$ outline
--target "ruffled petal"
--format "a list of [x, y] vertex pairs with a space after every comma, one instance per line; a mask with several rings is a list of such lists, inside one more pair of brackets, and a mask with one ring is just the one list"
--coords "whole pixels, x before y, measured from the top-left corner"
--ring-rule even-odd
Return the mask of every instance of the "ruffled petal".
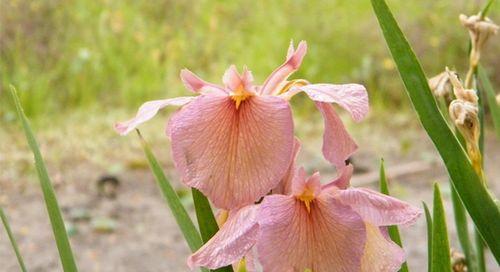
[[289, 91], [282, 95], [289, 98], [298, 92], [303, 91], [313, 100], [318, 102], [335, 103], [339, 105], [349, 112], [355, 121], [360, 121], [365, 117], [369, 110], [369, 103], [368, 96], [365, 86], [358, 84], [311, 84], [299, 87], [294, 87]]
[[334, 165], [339, 168], [345, 167], [345, 162], [357, 149], [357, 145], [347, 131], [338, 115], [336, 113], [332, 105], [321, 102], [315, 102], [316, 106], [321, 113], [324, 119], [324, 125], [323, 144], [322, 151], [325, 158]]
[[298, 70], [307, 51], [307, 44], [305, 41], [301, 41], [298, 46], [296, 50], [293, 49], [293, 44], [291, 44], [288, 50], [286, 60], [283, 64], [273, 71], [271, 75], [265, 81], [260, 90], [262, 94], [274, 94], [278, 91], [280, 91], [275, 89], [284, 81], [294, 72]]
[[389, 239], [385, 237], [379, 228], [368, 223], [366, 223], [367, 240], [366, 241], [364, 253], [362, 260], [362, 265], [361, 272], [370, 272], [374, 271], [381, 272], [394, 272], [399, 270], [405, 259], [405, 254], [403, 249]]
[[256, 96], [246, 99], [237, 110], [234, 101], [228, 96], [222, 96], [221, 95], [203, 95], [182, 109], [171, 119], [170, 130], [174, 162], [184, 181], [187, 185], [198, 189], [202, 192], [213, 202], [216, 207], [223, 208], [228, 210], [252, 203], [266, 194], [280, 182], [289, 166], [292, 157], [293, 145], [293, 124], [291, 112], [288, 102], [280, 98], [269, 96], [264, 97]]
[[189, 70], [187, 69], [182, 69], [180, 75], [182, 81], [186, 88], [194, 92], [199, 93], [218, 93], [223, 94], [228, 92], [225, 89], [218, 85], [204, 81]]
[[342, 203], [350, 206], [365, 219], [364, 220], [376, 226], [405, 225], [413, 224], [421, 214], [420, 209], [397, 199], [365, 188], [349, 188], [338, 193], [337, 197]]
[[196, 267], [205, 267], [210, 269], [214, 269], [232, 264], [245, 256], [249, 252], [256, 242], [258, 236], [259, 228], [256, 218], [258, 206], [253, 205], [244, 207], [229, 217], [228, 221], [221, 228], [210, 240], [197, 251], [190, 256], [187, 261], [188, 266], [192, 269]]
[[344, 167], [340, 169], [338, 169], [338, 172], [340, 172], [339, 176], [332, 181], [326, 184], [321, 189], [325, 190], [329, 189], [333, 187], [340, 189], [347, 189], [350, 185], [350, 180], [352, 176], [353, 172], [354, 169], [352, 164], [349, 164]]
[[292, 158], [292, 160], [287, 171], [285, 175], [280, 182], [277, 187], [272, 190], [273, 193], [287, 195], [291, 193], [292, 181], [293, 178], [297, 170], [296, 162], [301, 146], [301, 145], [300, 141], [296, 138], [295, 137], [294, 144]]
[[159, 110], [167, 106], [182, 106], [196, 99], [196, 97], [180, 97], [176, 98], [150, 101], [143, 104], [139, 109], [135, 117], [127, 121], [115, 124], [114, 128], [119, 134], [124, 135], [128, 134], [129, 132], [133, 130], [139, 125], [149, 120], [155, 116]]
[[288, 271], [303, 271], [308, 268], [315, 272], [348, 271], [360, 271], [366, 236], [365, 226], [360, 216], [349, 207], [330, 197], [320, 197], [311, 203], [310, 214], [303, 203], [292, 196], [273, 195], [265, 197], [257, 217], [260, 225], [260, 233], [256, 246], [259, 253], [259, 259], [265, 271], [275, 272]]

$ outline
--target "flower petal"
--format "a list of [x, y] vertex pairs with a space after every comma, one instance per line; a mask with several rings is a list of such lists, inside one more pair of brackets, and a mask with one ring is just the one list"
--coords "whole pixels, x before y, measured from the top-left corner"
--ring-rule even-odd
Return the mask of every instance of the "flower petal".
[[321, 193], [321, 188], [320, 177], [319, 172], [315, 172], [311, 177], [306, 178], [306, 173], [303, 167], [300, 167], [297, 171], [292, 181], [292, 193], [294, 196], [298, 196], [302, 195], [305, 190], [310, 190], [313, 194], [313, 196], [317, 196]]
[[260, 89], [262, 94], [275, 94], [277, 90], [275, 90], [277, 86], [285, 80], [294, 72], [299, 68], [305, 55], [307, 51], [307, 44], [305, 41], [301, 41], [298, 46], [296, 50], [292, 51], [293, 49], [293, 43], [287, 52], [287, 57], [285, 63], [284, 63], [272, 72], [272, 73], [266, 80]]
[[199, 93], [199, 92], [204, 93], [218, 93], [223, 94], [228, 92], [225, 89], [218, 85], [211, 83], [205, 81], [200, 78], [194, 74], [194, 73], [187, 69], [182, 69], [180, 75], [182, 81], [185, 86], [185, 87], [194, 92]]
[[325, 190], [333, 187], [341, 189], [347, 189], [350, 185], [350, 180], [352, 176], [353, 172], [354, 169], [352, 164], [349, 164], [344, 167], [340, 169], [338, 169], [338, 172], [340, 172], [338, 177], [332, 181], [324, 185], [321, 189]]
[[310, 214], [303, 203], [292, 196], [271, 195], [265, 197], [257, 216], [260, 227], [260, 233], [256, 246], [259, 253], [259, 259], [265, 271], [275, 272], [288, 271], [303, 271], [308, 268], [315, 272], [336, 271], [359, 271], [366, 237], [365, 227], [361, 218], [349, 207], [330, 197], [320, 197], [311, 203]]
[[135, 117], [134, 118], [124, 122], [117, 123], [114, 127], [117, 132], [122, 135], [126, 135], [127, 134], [134, 129], [139, 125], [149, 120], [155, 116], [159, 110], [165, 107], [170, 105], [175, 106], [182, 106], [194, 100], [197, 97], [180, 97], [176, 98], [150, 101], [143, 104], [139, 109]]
[[241, 86], [247, 91], [253, 91], [253, 86], [252, 84], [253, 80], [253, 76], [251, 72], [245, 67], [242, 75], [239, 74], [237, 70], [235, 65], [231, 65], [225, 72], [223, 76], [223, 82], [228, 90], [236, 90]]
[[362, 260], [362, 265], [361, 272], [370, 272], [374, 271], [381, 272], [393, 272], [398, 271], [405, 259], [405, 254], [403, 249], [389, 239], [386, 238], [378, 227], [371, 225], [373, 224], [366, 223], [367, 240], [366, 241], [364, 253]]
[[258, 236], [259, 228], [256, 218], [257, 210], [257, 206], [253, 205], [249, 205], [242, 208], [232, 215], [216, 234], [204, 245], [197, 251], [190, 256], [187, 261], [188, 266], [192, 269], [196, 267], [206, 267], [210, 269], [214, 269], [232, 264], [245, 256], [251, 249], [256, 242]]
[[235, 104], [230, 96], [210, 95], [203, 95], [179, 111], [172, 120], [169, 126], [171, 135], [173, 156], [176, 167], [181, 174], [185, 183], [200, 190], [213, 202], [216, 207], [223, 208], [228, 210], [252, 203], [275, 187], [284, 176], [292, 158], [293, 144], [293, 123], [290, 108], [288, 102], [278, 97], [266, 96], [267, 97], [256, 96], [246, 99], [237, 110]]
[[407, 203], [390, 196], [385, 195], [365, 188], [350, 188], [345, 190], [340, 191], [337, 197], [343, 204], [350, 205], [356, 212], [360, 214], [363, 219], [376, 226], [405, 225], [413, 224], [417, 220], [421, 213], [419, 209]]
[[301, 145], [300, 141], [296, 138], [294, 140], [294, 145], [293, 149], [292, 160], [286, 173], [276, 188], [275, 188], [271, 191], [276, 194], [280, 194], [287, 195], [291, 193], [292, 183], [292, 181], [296, 173], [297, 169], [296, 162], [301, 146]]
[[334, 165], [339, 168], [345, 167], [345, 162], [357, 149], [357, 145], [346, 130], [341, 120], [334, 110], [333, 106], [327, 103], [319, 102], [315, 102], [316, 106], [320, 111], [324, 119], [324, 125], [323, 144], [322, 151], [325, 158]]
[[303, 91], [313, 100], [318, 102], [335, 103], [339, 105], [349, 112], [354, 120], [358, 122], [362, 120], [365, 117], [369, 110], [369, 101], [366, 89], [363, 85], [357, 84], [311, 84], [299, 87], [292, 87], [291, 90], [282, 95], [286, 98], [290, 98], [298, 92]]

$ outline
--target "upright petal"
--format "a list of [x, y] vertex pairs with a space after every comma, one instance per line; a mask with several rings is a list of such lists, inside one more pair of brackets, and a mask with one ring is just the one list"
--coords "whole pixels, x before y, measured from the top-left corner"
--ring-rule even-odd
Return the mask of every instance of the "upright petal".
[[277, 97], [264, 97], [256, 96], [246, 99], [237, 110], [234, 102], [229, 96], [211, 95], [203, 95], [179, 111], [171, 120], [170, 129], [172, 144], [172, 149], [175, 165], [181, 174], [184, 182], [189, 186], [197, 188], [205, 194], [219, 208], [230, 209], [252, 203], [266, 194], [279, 183], [280, 179], [284, 176], [292, 158], [293, 144], [293, 125], [291, 111], [288, 102]]
[[159, 110], [165, 107], [170, 105], [175, 106], [182, 106], [192, 101], [197, 97], [180, 97], [176, 98], [150, 101], [143, 104], [139, 109], [135, 117], [134, 118], [124, 122], [117, 123], [114, 127], [117, 132], [122, 135], [126, 135], [127, 134], [134, 129], [139, 125], [149, 120], [155, 116]]
[[376, 226], [404, 225], [408, 225], [413, 223], [417, 220], [421, 213], [419, 209], [407, 203], [392, 197], [378, 193], [369, 189], [361, 188], [351, 188], [340, 191], [337, 197], [343, 204], [351, 206], [366, 221]]
[[301, 146], [300, 141], [296, 138], [295, 137], [294, 144], [292, 158], [292, 162], [291, 160], [290, 164], [286, 173], [276, 188], [275, 188], [271, 191], [276, 194], [280, 194], [287, 195], [291, 193], [292, 184], [292, 180], [294, 177], [296, 173], [297, 169], [296, 162]]
[[348, 188], [350, 184], [350, 180], [352, 176], [353, 172], [354, 169], [352, 164], [349, 164], [344, 167], [337, 170], [337, 171], [341, 173], [338, 173], [338, 177], [336, 178], [332, 181], [326, 184], [321, 189], [326, 190], [333, 187], [340, 189], [346, 189]]
[[405, 254], [402, 248], [400, 247], [382, 234], [380, 228], [366, 222], [366, 228], [367, 238], [364, 253], [362, 260], [362, 265], [361, 272], [370, 272], [374, 271], [381, 272], [393, 272], [398, 271], [405, 259]]
[[305, 41], [301, 41], [298, 46], [297, 50], [293, 51], [293, 43], [289, 48], [286, 61], [280, 66], [272, 72], [272, 73], [266, 80], [260, 89], [262, 94], [275, 94], [277, 90], [275, 90], [277, 86], [285, 80], [294, 72], [299, 68], [305, 55], [307, 51], [307, 44]]
[[253, 91], [253, 76], [251, 72], [245, 67], [242, 74], [240, 75], [237, 70], [235, 65], [231, 65], [226, 71], [223, 76], [223, 82], [228, 90], [236, 90], [242, 87], [246, 90], [249, 91]]
[[360, 121], [365, 117], [369, 110], [369, 101], [367, 92], [364, 86], [359, 84], [310, 84], [304, 86], [291, 88], [288, 92], [282, 95], [287, 98], [290, 98], [298, 92], [303, 91], [313, 100], [318, 102], [335, 103], [339, 105], [349, 112], [355, 121]]
[[223, 94], [228, 92], [223, 88], [222, 87], [212, 83], [207, 82], [203, 80], [187, 69], [182, 69], [180, 75], [182, 81], [185, 86], [185, 87], [194, 92], [199, 93], [199, 92], [204, 93], [218, 93]]
[[216, 234], [203, 246], [189, 257], [187, 261], [188, 266], [192, 269], [196, 267], [205, 267], [210, 269], [214, 269], [229, 265], [241, 259], [249, 252], [256, 242], [258, 236], [259, 228], [256, 218], [258, 206], [250, 205], [242, 208], [228, 218], [228, 220]]
[[260, 234], [256, 244], [263, 270], [272, 272], [291, 271], [303, 271], [308, 268], [315, 272], [360, 271], [366, 236], [365, 226], [361, 218], [349, 207], [330, 197], [321, 197], [312, 202], [310, 213], [306, 209], [304, 204], [292, 196], [273, 195], [265, 197], [257, 217], [260, 225]]
[[357, 145], [346, 130], [341, 120], [334, 110], [333, 106], [327, 103], [319, 102], [315, 102], [316, 106], [320, 111], [324, 119], [324, 125], [323, 144], [322, 151], [325, 158], [337, 167], [342, 168], [346, 166], [345, 162], [357, 149]]

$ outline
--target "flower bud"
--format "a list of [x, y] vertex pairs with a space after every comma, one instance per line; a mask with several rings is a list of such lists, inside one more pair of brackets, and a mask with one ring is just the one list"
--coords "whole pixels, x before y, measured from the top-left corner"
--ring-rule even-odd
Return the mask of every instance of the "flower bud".
[[474, 144], [478, 142], [480, 133], [480, 129], [478, 115], [478, 108], [477, 104], [472, 103], [468, 101], [460, 100], [456, 100], [452, 101], [449, 107], [449, 114], [451, 119], [455, 125], [459, 130], [464, 137], [467, 142]]
[[470, 16], [469, 17], [463, 14], [460, 14], [459, 18], [463, 26], [464, 26], [468, 29], [472, 44], [472, 48], [470, 57], [471, 63], [474, 67], [478, 64], [480, 57], [481, 51], [484, 45], [489, 38], [490, 37], [498, 32], [499, 26], [494, 23], [488, 18], [482, 18], [481, 14]]
[[[449, 71], [445, 71], [429, 79], [428, 82], [430, 88], [435, 97], [446, 97], [450, 95], [452, 91], [452, 86], [448, 72]], [[451, 73], [456, 74], [456, 72], [452, 71], [450, 71]]]

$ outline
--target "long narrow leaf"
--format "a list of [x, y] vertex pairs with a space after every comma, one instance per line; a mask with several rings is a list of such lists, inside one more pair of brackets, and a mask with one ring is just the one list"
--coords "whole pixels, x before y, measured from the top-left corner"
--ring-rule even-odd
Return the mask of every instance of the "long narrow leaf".
[[477, 270], [476, 257], [472, 246], [470, 237], [468, 227], [467, 217], [465, 209], [455, 189], [450, 182], [451, 197], [453, 206], [455, 223], [460, 244], [466, 258], [468, 270], [468, 272], [473, 272]]
[[[198, 189], [192, 188], [192, 195], [199, 227], [202, 238], [205, 243], [213, 237], [219, 229], [219, 228], [208, 200]], [[213, 271], [222, 272], [233, 272], [232, 266], [226, 266]]]
[[478, 271], [481, 272], [486, 272], [486, 266], [484, 250], [484, 243], [482, 238], [478, 232], [476, 231], [474, 234], [475, 238], [475, 242], [477, 254], [477, 263]]
[[432, 217], [428, 207], [425, 202], [422, 202], [424, 208], [426, 221], [427, 229], [427, 242], [428, 248], [427, 252], [428, 272], [432, 271], [432, 239], [433, 241], [432, 232], [433, 226]]
[[[381, 161], [379, 174], [380, 184], [380, 192], [386, 195], [390, 195], [389, 191], [387, 178], [385, 173], [384, 160], [382, 159]], [[392, 241], [393, 241], [397, 244], [402, 247], [402, 243], [399, 231], [397, 226], [389, 226], [388, 229], [389, 235]], [[402, 268], [398, 271], [405, 272], [409, 272], [407, 262], [404, 262], [401, 267]]]
[[432, 232], [432, 251], [431, 264], [432, 262], [431, 271], [434, 272], [445, 272], [447, 271], [451, 272], [451, 262], [450, 249], [447, 232], [446, 221], [446, 217], [439, 187], [439, 186], [436, 182], [434, 185], [433, 217]]
[[488, 244], [495, 258], [500, 262], [500, 235], [498, 235], [498, 227], [500, 223], [500, 211], [475, 172], [465, 152], [448, 126], [439, 111], [428, 85], [427, 80], [416, 57], [384, 0], [370, 0], [389, 48], [396, 63], [407, 92], [423, 126], [438, 150], [447, 168], [448, 172], [457, 191], [471, 217], [484, 239]]
[[11, 94], [15, 103], [18, 115], [23, 127], [25, 135], [34, 157], [37, 172], [40, 182], [46, 206], [51, 223], [53, 232], [56, 242], [64, 272], [72, 272], [77, 271], [77, 267], [73, 255], [62, 216], [55, 194], [40, 151], [27, 117], [25, 115], [16, 92], [15, 88], [11, 85]]
[[7, 234], [12, 246], [16, 256], [21, 269], [21, 271], [25, 272], [27, 271], [21, 254], [20, 253], [17, 243], [13, 235], [9, 224], [6, 216], [1, 206], [0, 209], [0, 217]]
[[162, 169], [146, 141], [142, 137], [139, 131], [137, 130], [145, 154], [158, 185], [160, 187], [162, 194], [170, 209], [188, 245], [193, 252], [200, 248], [203, 244], [200, 234], [188, 214], [175, 191], [165, 175]]
[[478, 68], [478, 73], [479, 79], [481, 86], [483, 97], [485, 97], [489, 107], [497, 136], [500, 140], [500, 105], [498, 105], [496, 100], [495, 93], [493, 89], [492, 85], [484, 69], [480, 65]]

